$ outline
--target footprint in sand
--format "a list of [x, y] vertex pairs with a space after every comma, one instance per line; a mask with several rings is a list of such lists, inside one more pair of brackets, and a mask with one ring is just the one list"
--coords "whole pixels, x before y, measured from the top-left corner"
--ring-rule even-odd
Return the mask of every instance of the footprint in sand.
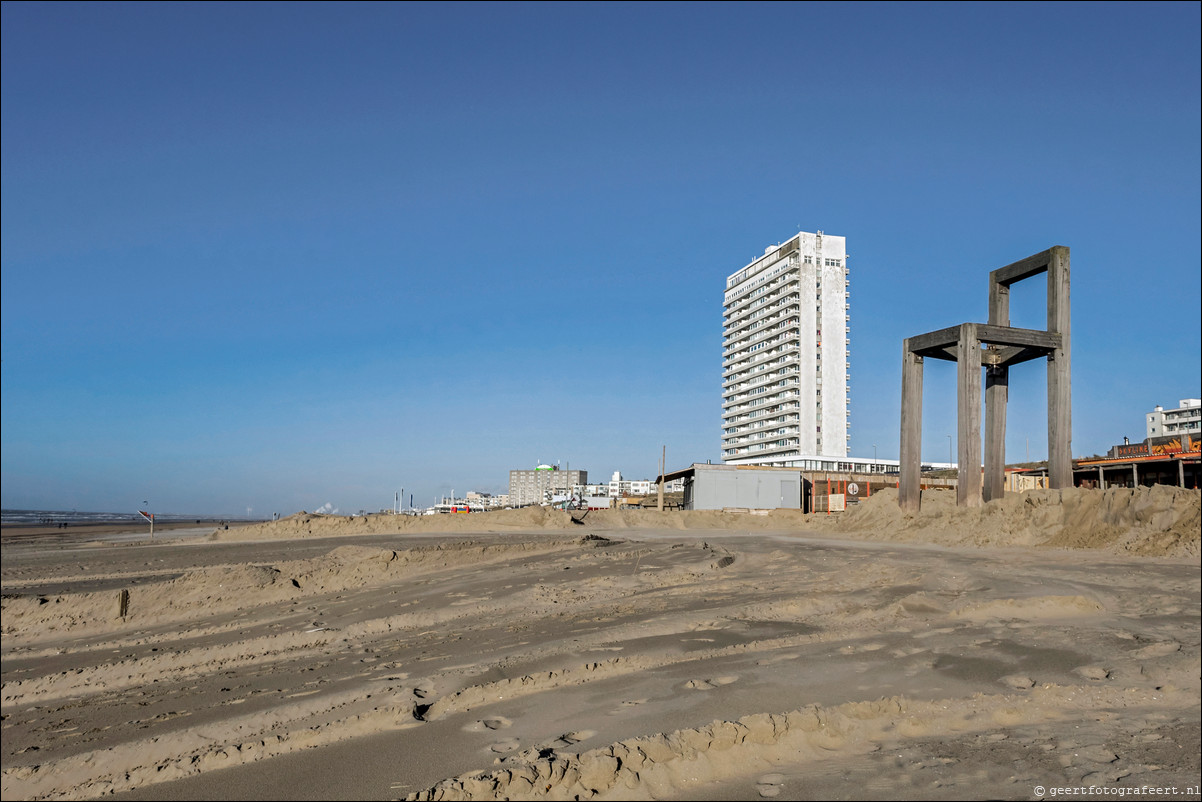
[[536, 757], [544, 757], [549, 753], [553, 753], [558, 749], [564, 749], [594, 736], [597, 732], [590, 730], [581, 730], [562, 734], [558, 738], [543, 742], [528, 751], [529, 755]]
[[1141, 658], [1160, 657], [1175, 653], [1181, 649], [1181, 644], [1175, 641], [1167, 641], [1152, 644], [1133, 651], [1131, 654], [1136, 657]]
[[739, 679], [735, 676], [724, 676], [715, 678], [696, 680], [691, 680], [685, 683], [684, 687], [696, 690], [709, 690], [724, 685], [731, 684]]
[[784, 779], [784, 775], [777, 773], [770, 773], [762, 776], [757, 782], [755, 787], [761, 797], [769, 798], [778, 796], [781, 792]]
[[589, 730], [584, 730], [566, 733], [545, 745], [554, 748], [566, 748], [589, 738], [595, 735], [595, 731]]
[[608, 715], [620, 715], [624, 712], [621, 708], [637, 706], [644, 704], [649, 700], [646, 697], [641, 699], [627, 700], [622, 701], [620, 707], [609, 712]]
[[1004, 685], [1017, 690], [1025, 690], [1035, 686], [1035, 681], [1027, 676], [1021, 675], [1006, 675], [997, 680]]
[[517, 749], [520, 745], [520, 741], [516, 738], [507, 738], [490, 745], [489, 749], [493, 752], [498, 753], [502, 753], [511, 752]]
[[891, 650], [890, 654], [896, 658], [901, 658], [910, 657], [914, 655], [923, 653], [926, 649], [914, 648], [898, 648]]
[[494, 731], [508, 728], [512, 725], [512, 721], [504, 717], [496, 717], [488, 719], [479, 720], [464, 727], [464, 730], [474, 732]]
[[1105, 668], [1100, 666], [1081, 666], [1075, 669], [1076, 673], [1090, 680], [1099, 681], [1111, 678], [1111, 672]]

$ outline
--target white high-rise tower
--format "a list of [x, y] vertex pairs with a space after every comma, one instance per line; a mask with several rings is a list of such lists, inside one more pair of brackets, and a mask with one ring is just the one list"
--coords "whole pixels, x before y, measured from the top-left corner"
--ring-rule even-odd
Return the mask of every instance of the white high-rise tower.
[[799, 233], [783, 245], [769, 246], [761, 256], [727, 278], [724, 303], [722, 459], [727, 463], [820, 468], [830, 464], [830, 458], [847, 457], [849, 436], [848, 386], [849, 290], [845, 238], [817, 233]]

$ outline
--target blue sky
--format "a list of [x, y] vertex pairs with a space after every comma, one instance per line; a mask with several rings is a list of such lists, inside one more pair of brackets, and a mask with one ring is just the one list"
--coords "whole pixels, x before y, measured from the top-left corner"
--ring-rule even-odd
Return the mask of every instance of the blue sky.
[[[669, 467], [719, 459], [722, 295], [726, 276], [801, 229], [847, 236], [850, 269], [852, 453], [897, 458], [901, 338], [985, 316], [987, 271], [1058, 244], [1072, 248], [1074, 456], [1144, 437], [1144, 413], [1199, 394], [1200, 137], [1199, 4], [785, 4], [77, 4], [4, 3], [2, 33], [2, 499], [4, 508], [134, 510], [146, 500], [159, 512], [270, 515], [330, 505], [344, 512], [390, 507], [400, 487], [421, 505], [453, 490], [506, 491], [509, 470], [554, 461], [603, 477], [652, 477], [666, 445]], [[1007, 460], [1046, 456], [1046, 371], [1035, 361], [1012, 370]], [[927, 367], [923, 456], [942, 461], [954, 430], [954, 364]], [[1043, 288], [1021, 286], [1013, 302], [1013, 325], [1043, 328]]]

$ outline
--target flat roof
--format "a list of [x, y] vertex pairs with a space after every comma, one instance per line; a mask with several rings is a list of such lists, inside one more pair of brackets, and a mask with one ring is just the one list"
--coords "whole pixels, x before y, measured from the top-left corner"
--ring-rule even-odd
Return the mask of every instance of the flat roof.
[[1088, 467], [1121, 465], [1179, 460], [1197, 460], [1202, 459], [1202, 452], [1193, 451], [1189, 452], [1181, 452], [1143, 456], [1139, 456], [1116, 458], [1108, 458], [1092, 460], [1078, 460], [1076, 464], [1077, 468]]
[[[694, 463], [688, 467], [665, 473], [654, 480], [655, 485], [661, 481], [668, 482], [694, 475], [698, 469], [707, 470], [738, 471], [767, 471], [811, 474], [816, 473], [858, 473], [857, 471], [816, 469], [793, 466], [774, 466], [747, 464], [703, 463]], [[872, 459], [846, 458], [829, 458], [847, 462], [873, 463]], [[896, 465], [898, 461], [876, 460], [875, 464], [886, 465]], [[881, 476], [891, 475], [882, 472]]]

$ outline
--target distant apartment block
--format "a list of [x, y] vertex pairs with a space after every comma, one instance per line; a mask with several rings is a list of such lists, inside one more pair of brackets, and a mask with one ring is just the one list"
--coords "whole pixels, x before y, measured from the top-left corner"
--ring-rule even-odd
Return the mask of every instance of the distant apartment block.
[[[608, 486], [602, 485], [603, 492], [612, 498], [637, 497], [647, 496], [658, 492], [659, 488], [656, 479], [641, 479], [635, 480], [623, 478], [619, 471], [614, 471]], [[681, 479], [665, 483], [665, 492], [683, 492], [683, 483]]]
[[499, 494], [495, 495], [491, 494], [472, 491], [468, 491], [465, 495], [465, 502], [474, 509], [477, 508], [501, 508], [509, 506], [509, 498], [507, 494]]
[[724, 463], [822, 469], [847, 456], [849, 443], [849, 284], [845, 238], [817, 233], [799, 233], [783, 245], [768, 246], [763, 255], [727, 277], [724, 300], [723, 339], [723, 405], [722, 456]]
[[1152, 412], [1146, 413], [1147, 431], [1147, 438], [1161, 437], [1188, 434], [1196, 434], [1202, 431], [1202, 399], [1191, 398], [1179, 400], [1179, 408], [1167, 410], [1158, 404]]
[[511, 470], [509, 476], [509, 506], [518, 507], [548, 502], [554, 494], [566, 494], [587, 484], [587, 471], [577, 470], [561, 470], [556, 466], [541, 464], [530, 470]]

